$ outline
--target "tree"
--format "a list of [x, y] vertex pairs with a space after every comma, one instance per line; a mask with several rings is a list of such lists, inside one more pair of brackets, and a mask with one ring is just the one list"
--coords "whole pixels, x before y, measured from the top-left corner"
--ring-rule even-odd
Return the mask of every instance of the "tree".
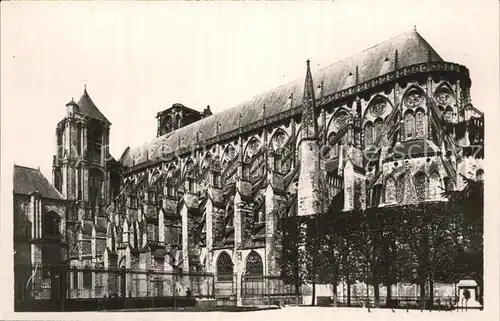
[[300, 287], [305, 284], [305, 275], [306, 273], [304, 265], [304, 250], [300, 248], [304, 238], [301, 229], [303, 218], [296, 216], [286, 217], [281, 220], [283, 235], [282, 240], [283, 244], [282, 249], [282, 253], [283, 257], [281, 269], [281, 277], [285, 284], [295, 285], [296, 295], [297, 304], [299, 301]]
[[478, 301], [482, 302], [484, 279], [483, 281], [484, 265], [483, 261], [484, 251], [483, 230], [484, 218], [484, 182], [480, 177], [475, 180], [466, 177], [462, 175], [466, 183], [464, 189], [456, 191], [447, 191], [442, 194], [449, 199], [449, 207], [457, 216], [457, 225], [459, 229], [461, 244], [455, 265], [458, 271], [456, 272], [462, 277], [469, 276], [476, 280], [479, 286]]
[[405, 237], [403, 241], [409, 250], [411, 256], [416, 264], [414, 268], [413, 281], [420, 285], [420, 295], [422, 300], [426, 297], [425, 292], [425, 286], [428, 281], [429, 286], [431, 306], [433, 299], [433, 284], [435, 280], [448, 281], [454, 270], [457, 256], [459, 252], [459, 239], [457, 231], [458, 224], [456, 215], [450, 211], [445, 202], [434, 202], [436, 203], [413, 204], [396, 207], [395, 210], [400, 211], [402, 216], [402, 223], [401, 227]]

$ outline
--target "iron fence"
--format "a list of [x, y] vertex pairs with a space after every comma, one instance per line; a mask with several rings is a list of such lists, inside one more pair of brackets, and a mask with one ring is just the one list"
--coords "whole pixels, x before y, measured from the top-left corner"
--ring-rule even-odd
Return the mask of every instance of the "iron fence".
[[26, 266], [16, 265], [14, 269], [15, 283], [15, 304], [16, 310], [32, 310], [45, 311], [70, 310], [76, 307], [80, 309], [93, 310], [119, 308], [129, 308], [194, 305], [195, 298], [214, 298], [214, 278], [212, 274], [200, 273], [178, 273], [164, 271], [113, 269], [75, 268], [60, 265], [52, 266]]
[[261, 305], [295, 305], [301, 304], [302, 297], [299, 290], [293, 285], [283, 283], [285, 282], [278, 276], [274, 276], [266, 275], [264, 276], [243, 276], [241, 281], [242, 301], [243, 305], [250, 305], [254, 306]]
[[[458, 303], [458, 297], [454, 296], [437, 296], [432, 299], [432, 305], [430, 297], [425, 297], [425, 300], [418, 296], [393, 296], [389, 299], [381, 296], [379, 300], [379, 307], [398, 308], [419, 309], [423, 307], [427, 309], [431, 307], [436, 310], [445, 310], [453, 308]], [[374, 307], [375, 303], [374, 296], [358, 295], [354, 295], [350, 296], [350, 301], [347, 296], [336, 296], [336, 305], [340, 307], [344, 306], [357, 307]], [[319, 296], [317, 299], [317, 305], [326, 306], [334, 306], [334, 299], [330, 296]]]

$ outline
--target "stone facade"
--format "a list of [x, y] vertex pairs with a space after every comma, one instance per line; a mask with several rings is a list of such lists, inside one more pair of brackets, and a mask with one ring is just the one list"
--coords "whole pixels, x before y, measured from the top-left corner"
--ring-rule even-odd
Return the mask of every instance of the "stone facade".
[[[276, 276], [280, 274], [281, 250], [280, 220], [285, 217], [314, 215], [324, 210], [338, 195], [342, 195], [343, 210], [429, 201], [447, 201], [440, 195], [443, 190], [464, 187], [462, 174], [468, 177], [482, 174], [481, 154], [470, 152], [471, 146], [482, 146], [481, 131], [484, 115], [471, 105], [469, 71], [463, 66], [446, 62], [414, 31], [361, 53], [343, 64], [335, 64], [314, 74], [307, 63], [305, 85], [301, 80], [276, 89], [220, 114], [212, 115], [208, 108], [202, 114], [178, 103], [158, 115], [157, 137], [138, 148], [128, 148], [117, 161], [109, 155], [110, 124], [91, 101], [86, 90], [79, 103], [69, 102], [67, 116], [57, 127], [57, 153], [54, 159], [54, 184], [65, 199], [61, 228], [69, 247], [68, 260], [70, 266], [116, 268], [213, 273], [218, 281], [218, 270], [232, 276], [216, 282], [216, 293], [233, 292], [238, 302], [242, 303], [241, 286], [233, 287], [245, 276], [256, 274]], [[127, 279], [127, 287], [135, 296], [144, 291], [146, 280]], [[119, 286], [117, 280], [105, 279], [103, 293]], [[464, 131], [448, 130], [450, 124], [462, 125]], [[18, 204], [33, 204], [28, 198], [19, 198]], [[38, 250], [33, 249], [31, 263], [36, 262]], [[83, 283], [82, 275], [74, 280], [79, 288]], [[187, 287], [179, 280], [181, 292]], [[32, 214], [25, 219], [33, 222]]]

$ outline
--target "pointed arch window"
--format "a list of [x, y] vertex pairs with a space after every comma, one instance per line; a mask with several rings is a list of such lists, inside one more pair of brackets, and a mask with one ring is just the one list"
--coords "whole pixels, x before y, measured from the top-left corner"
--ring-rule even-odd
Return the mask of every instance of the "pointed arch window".
[[430, 176], [429, 181], [429, 199], [436, 199], [440, 198], [441, 192], [441, 185], [439, 173], [435, 172]]
[[394, 179], [391, 177], [386, 180], [385, 193], [385, 203], [392, 203], [396, 202], [396, 188]]
[[334, 145], [334, 141], [336, 137], [336, 133], [334, 132], [332, 132], [329, 136], [328, 138], [329, 144], [331, 147], [330, 153], [329, 154], [330, 158], [338, 158], [338, 154], [339, 148], [338, 143]]
[[263, 275], [263, 264], [261, 256], [256, 252], [255, 251], [251, 251], [248, 256], [246, 262], [246, 275], [254, 277], [259, 277]]
[[281, 173], [281, 157], [282, 153], [281, 150], [278, 150], [274, 155], [274, 159], [273, 170], [278, 173]]
[[426, 182], [426, 178], [424, 173], [420, 172], [415, 175], [414, 180], [417, 195], [417, 199], [420, 201], [424, 201], [426, 198], [426, 187], [425, 189]]
[[230, 256], [226, 252], [222, 252], [219, 256], [217, 260], [217, 280], [220, 281], [232, 281], [233, 279], [233, 263]]
[[423, 110], [419, 109], [420, 110], [417, 110], [415, 117], [415, 127], [416, 137], [421, 138], [425, 137], [425, 114]]
[[383, 123], [382, 119], [378, 118], [375, 122], [374, 131], [374, 143], [382, 136], [383, 132]]
[[403, 174], [398, 177], [396, 189], [396, 201], [399, 203], [403, 203], [405, 190], [405, 174]]
[[372, 146], [374, 142], [373, 139], [373, 126], [371, 122], [367, 122], [364, 127], [364, 138], [365, 148]]
[[414, 115], [412, 111], [407, 111], [405, 114], [404, 118], [405, 130], [405, 137], [406, 139], [410, 139], [414, 137]]

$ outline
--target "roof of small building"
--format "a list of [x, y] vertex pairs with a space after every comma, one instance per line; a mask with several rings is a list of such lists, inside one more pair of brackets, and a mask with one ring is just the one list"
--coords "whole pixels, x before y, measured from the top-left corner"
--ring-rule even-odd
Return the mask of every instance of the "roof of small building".
[[[232, 108], [203, 119], [147, 142], [140, 146], [128, 150], [120, 160], [124, 166], [130, 167], [143, 163], [149, 160], [158, 159], [163, 155], [174, 151], [182, 147], [187, 147], [196, 144], [198, 139], [204, 141], [217, 135], [217, 127], [219, 127], [218, 134], [223, 134], [241, 126], [253, 123], [263, 118], [265, 111], [265, 117], [273, 116], [294, 107], [302, 105], [304, 77], [259, 95]], [[312, 79], [316, 85], [323, 84], [322, 90], [323, 96], [327, 96], [355, 85], [353, 76], [358, 68], [358, 82], [364, 82], [394, 70], [396, 49], [399, 68], [430, 61], [444, 61], [436, 52], [417, 32], [413, 30], [393, 38], [315, 72]], [[292, 104], [288, 103], [291, 96], [293, 100]]]
[[42, 197], [52, 199], [60, 200], [64, 199], [63, 195], [57, 190], [41, 172], [39, 169], [30, 168], [24, 166], [14, 165], [13, 186], [13, 192], [17, 194], [28, 195], [37, 191]]
[[103, 115], [94, 103], [90, 97], [88, 93], [86, 87], [83, 94], [77, 104], [79, 108], [79, 113], [89, 117], [109, 123], [108, 119]]

